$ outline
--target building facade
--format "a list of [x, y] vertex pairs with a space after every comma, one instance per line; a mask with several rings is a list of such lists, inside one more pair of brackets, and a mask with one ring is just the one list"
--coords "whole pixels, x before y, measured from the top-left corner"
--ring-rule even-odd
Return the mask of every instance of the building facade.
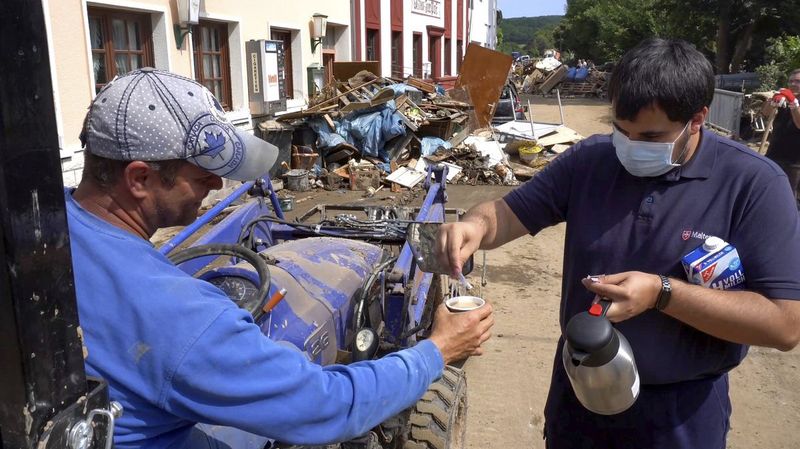
[[383, 76], [405, 77], [409, 75], [439, 81], [457, 76], [467, 45], [471, 42], [494, 49], [496, 44], [496, 22], [497, 0], [352, 0], [353, 60], [380, 61]]
[[[81, 179], [82, 153], [78, 137], [87, 108], [99, 89], [114, 77], [140, 67], [149, 66], [174, 72], [197, 80], [207, 86], [221, 101], [229, 118], [238, 126], [249, 129], [253, 126], [248, 100], [247, 62], [245, 58], [245, 44], [248, 40], [269, 39], [284, 41], [285, 61], [283, 70], [288, 109], [297, 109], [306, 104], [308, 95], [308, 66], [337, 60], [348, 61], [352, 59], [351, 0], [305, 0], [288, 3], [280, 0], [200, 0], [199, 23], [190, 27], [190, 34], [182, 24], [179, 10], [182, 0], [43, 0], [47, 24], [58, 131], [66, 185], [74, 185]], [[312, 50], [313, 14], [327, 15], [326, 37]]]
[[[78, 137], [87, 108], [99, 89], [116, 76], [144, 66], [167, 70], [195, 79], [207, 86], [219, 98], [232, 122], [245, 129], [253, 129], [253, 115], [248, 102], [248, 78], [245, 45], [248, 40], [270, 39], [284, 42], [283, 75], [287, 110], [296, 110], [307, 104], [309, 91], [309, 66], [320, 65], [329, 69], [334, 61], [381, 61], [382, 75], [402, 77], [410, 75], [445, 82], [457, 76], [467, 46], [471, 41], [493, 49], [496, 43], [496, 0], [305, 0], [288, 3], [280, 0], [199, 0], [198, 24], [186, 26], [186, 3], [198, 0], [42, 0], [46, 16], [58, 133], [66, 185], [76, 185], [81, 176], [82, 152]], [[327, 16], [325, 37], [317, 43], [312, 37], [315, 15]]]

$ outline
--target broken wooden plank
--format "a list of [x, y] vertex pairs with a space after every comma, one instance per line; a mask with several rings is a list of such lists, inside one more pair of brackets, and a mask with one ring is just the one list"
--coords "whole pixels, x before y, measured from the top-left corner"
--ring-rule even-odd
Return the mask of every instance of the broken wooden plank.
[[540, 87], [540, 93], [546, 94], [550, 92], [550, 90], [567, 77], [567, 69], [566, 65], [561, 65], [558, 69], [554, 70], [543, 82]]
[[410, 85], [418, 89], [428, 93], [435, 93], [436, 89], [434, 84], [429, 83], [417, 78], [411, 76], [406, 80], [406, 84]]
[[351, 102], [339, 110], [342, 113], [347, 113], [359, 110], [368, 108], [371, 106], [369, 102], [362, 102]]
[[336, 130], [336, 126], [332, 119], [331, 119], [330, 115], [324, 113], [323, 118], [329, 126], [332, 132], [335, 132]]
[[318, 116], [325, 114], [330, 111], [334, 109], [338, 108], [338, 105], [332, 105], [316, 110], [307, 109], [302, 111], [298, 111], [277, 115], [276, 116], [275, 120], [282, 121], [303, 118]]
[[575, 143], [583, 139], [581, 135], [572, 129], [562, 126], [556, 130], [556, 132], [538, 139], [538, 144], [545, 147], [558, 144]]
[[[306, 111], [316, 111], [324, 109], [321, 105], [327, 104], [340, 98], [362, 87], [365, 87], [374, 83], [378, 81], [379, 77], [370, 81], [368, 81], [358, 86], [351, 88], [340, 94], [315, 105]], [[333, 107], [337, 107], [334, 104]]]
[[469, 136], [470, 132], [469, 128], [465, 125], [461, 130], [453, 135], [448, 141], [452, 147], [457, 147]]
[[540, 169], [536, 169], [529, 166], [511, 161], [507, 164], [510, 166], [515, 177], [522, 181], [532, 178], [537, 173], [541, 170]]
[[389, 87], [384, 87], [374, 94], [370, 100], [370, 104], [373, 106], [384, 104], [394, 99], [395, 93], [393, 89]]
[[567, 150], [567, 149], [571, 147], [571, 145], [563, 144], [554, 144], [550, 149], [550, 151], [552, 151], [558, 154], [560, 154]]
[[[349, 104], [350, 102], [347, 98], [346, 94], [342, 96], [340, 96], [339, 99], [345, 106]], [[339, 95], [341, 94], [341, 90], [337, 89], [337, 95]]]

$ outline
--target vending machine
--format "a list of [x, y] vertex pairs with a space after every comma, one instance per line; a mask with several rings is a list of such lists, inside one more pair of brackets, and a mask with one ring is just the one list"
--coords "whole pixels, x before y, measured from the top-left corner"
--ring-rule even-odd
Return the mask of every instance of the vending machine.
[[277, 112], [286, 111], [286, 98], [284, 74], [285, 67], [283, 42], [278, 40], [251, 40], [246, 43], [246, 52], [248, 80], [249, 104], [250, 110], [253, 117], [273, 115]]

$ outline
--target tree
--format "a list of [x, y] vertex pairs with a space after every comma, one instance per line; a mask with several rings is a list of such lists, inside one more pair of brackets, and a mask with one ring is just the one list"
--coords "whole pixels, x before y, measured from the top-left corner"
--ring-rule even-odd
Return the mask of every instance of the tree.
[[580, 58], [603, 62], [617, 59], [627, 50], [642, 40], [660, 33], [660, 26], [655, 14], [655, 0], [568, 0], [565, 18], [554, 34], [554, 39], [561, 44], [562, 50], [572, 50]]
[[766, 50], [766, 55], [769, 63], [758, 67], [757, 71], [759, 74], [761, 82], [761, 90], [772, 90], [778, 87], [782, 87], [786, 85], [787, 76], [792, 70], [800, 68], [800, 36], [787, 36], [779, 38], [774, 38], [769, 40]]
[[784, 34], [791, 35], [800, 34], [800, 9], [795, 0], [569, 0], [564, 21], [554, 33], [555, 42], [562, 42], [563, 49], [572, 49], [581, 57], [586, 57], [601, 61], [617, 58], [644, 38], [657, 36], [683, 39], [692, 43], [712, 60], [719, 74], [754, 69], [765, 62], [764, 55], [768, 40]]

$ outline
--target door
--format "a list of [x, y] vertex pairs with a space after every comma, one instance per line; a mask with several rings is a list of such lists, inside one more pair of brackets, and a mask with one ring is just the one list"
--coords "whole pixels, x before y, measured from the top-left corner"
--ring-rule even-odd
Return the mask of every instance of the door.
[[441, 59], [440, 48], [441, 36], [434, 36], [429, 34], [428, 38], [429, 42], [429, 53], [430, 73], [429, 77], [433, 79], [441, 77]]
[[291, 32], [287, 31], [272, 31], [271, 36], [272, 40], [278, 40], [283, 42], [284, 60], [284, 70], [285, 90], [287, 98], [290, 99], [294, 98], [293, 75]]
[[329, 84], [333, 82], [333, 64], [335, 60], [335, 52], [329, 51], [323, 51], [323, 65], [325, 68], [325, 74], [326, 82]]

